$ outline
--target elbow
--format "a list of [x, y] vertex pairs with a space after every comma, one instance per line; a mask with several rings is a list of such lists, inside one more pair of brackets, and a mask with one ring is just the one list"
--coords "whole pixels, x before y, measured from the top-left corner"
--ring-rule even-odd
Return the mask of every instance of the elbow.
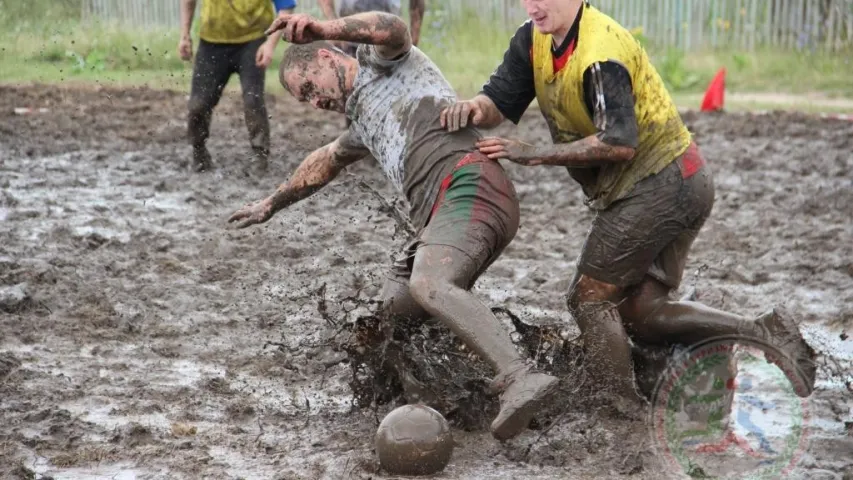
[[411, 36], [407, 24], [398, 16], [383, 12], [376, 12], [382, 17], [381, 25], [389, 34], [388, 40], [389, 46], [395, 49], [406, 50], [411, 46], [412, 42]]

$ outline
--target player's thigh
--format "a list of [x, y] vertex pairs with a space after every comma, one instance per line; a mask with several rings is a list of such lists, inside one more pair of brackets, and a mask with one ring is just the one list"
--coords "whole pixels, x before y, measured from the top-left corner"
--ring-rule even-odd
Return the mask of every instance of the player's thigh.
[[682, 213], [689, 223], [688, 227], [681, 232], [659, 252], [647, 274], [672, 289], [678, 289], [681, 283], [691, 247], [710, 215], [714, 204], [715, 190], [711, 173], [708, 167], [704, 166], [697, 172], [685, 180], [678, 200]]
[[232, 61], [231, 57], [234, 51], [228, 46], [217, 45], [201, 41], [199, 44], [194, 65], [191, 83], [190, 102], [190, 110], [196, 110], [209, 108], [215, 105], [221, 97], [224, 88], [233, 72]]
[[448, 258], [460, 257], [453, 264], [441, 269], [445, 278], [451, 278], [463, 288], [469, 289], [480, 275], [498, 258], [513, 239], [517, 231], [519, 222], [519, 207], [514, 187], [500, 164], [487, 159], [479, 161], [478, 155], [464, 157], [472, 160], [470, 164], [462, 162], [450, 175], [450, 181], [446, 189], [441, 192], [436, 202], [436, 208], [422, 235], [418, 251], [427, 247], [446, 247], [442, 248], [431, 248], [423, 255], [424, 261], [420, 263], [416, 260], [414, 270], [417, 274], [419, 265], [434, 270], [438, 266], [429, 266], [437, 252], [446, 252]]
[[265, 69], [256, 65], [256, 56], [258, 49], [264, 44], [264, 38], [245, 43], [235, 59], [236, 61], [235, 69], [239, 74], [244, 102], [255, 104], [263, 104], [263, 100], [265, 81]]
[[622, 287], [632, 286], [641, 282], [662, 250], [690, 228], [690, 221], [685, 215], [679, 201], [682, 184], [677, 166], [671, 166], [660, 173], [661, 177], [647, 179], [645, 185], [638, 185], [639, 193], [615, 202], [595, 215], [578, 261], [578, 272], [601, 282]]

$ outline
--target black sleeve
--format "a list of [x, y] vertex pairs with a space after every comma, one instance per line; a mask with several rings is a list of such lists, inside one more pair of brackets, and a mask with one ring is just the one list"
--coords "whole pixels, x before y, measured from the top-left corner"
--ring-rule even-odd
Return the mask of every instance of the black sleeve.
[[533, 67], [530, 55], [532, 44], [532, 22], [526, 21], [516, 32], [510, 41], [509, 47], [505, 52], [503, 61], [493, 73], [481, 92], [493, 101], [504, 117], [517, 124], [523, 114], [536, 96], [534, 81]]
[[602, 142], [615, 146], [624, 146], [636, 148], [638, 144], [638, 127], [634, 109], [634, 96], [630, 74], [624, 66], [617, 62], [611, 61], [593, 63], [584, 73], [583, 80], [584, 98], [588, 111], [592, 114], [594, 124], [599, 131], [598, 135]]

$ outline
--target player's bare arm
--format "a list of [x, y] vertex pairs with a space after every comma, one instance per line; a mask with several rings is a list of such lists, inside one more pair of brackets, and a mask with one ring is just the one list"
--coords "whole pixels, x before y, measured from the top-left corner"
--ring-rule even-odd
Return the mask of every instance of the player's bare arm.
[[496, 137], [488, 137], [478, 141], [476, 145], [480, 152], [495, 160], [504, 158], [519, 164], [530, 166], [541, 165], [563, 166], [577, 168], [602, 166], [607, 164], [628, 161], [633, 158], [635, 149], [629, 146], [613, 145], [605, 142], [596, 134], [571, 143], [549, 145], [541, 147], [537, 147], [515, 140]]
[[477, 144], [479, 151], [493, 159], [504, 158], [523, 165], [551, 165], [578, 168], [603, 166], [607, 164], [628, 161], [634, 158], [635, 150], [639, 143], [638, 126], [634, 109], [634, 100], [631, 77], [627, 70], [617, 62], [608, 61], [594, 64], [584, 74], [584, 91], [587, 107], [593, 113], [592, 120], [598, 132], [571, 143], [559, 143], [541, 147], [536, 147], [514, 140], [495, 137], [481, 139]]
[[233, 214], [229, 219], [228, 223], [239, 222], [236, 228], [245, 228], [252, 225], [266, 222], [277, 212], [295, 203], [308, 197], [322, 188], [329, 183], [347, 166], [365, 157], [368, 153], [366, 148], [350, 140], [349, 133], [345, 133], [333, 142], [310, 153], [296, 170], [291, 178], [287, 183], [283, 184], [271, 195], [264, 199], [248, 204]]
[[446, 128], [448, 132], [454, 132], [469, 125], [480, 128], [488, 129], [496, 127], [506, 119], [493, 101], [486, 95], [480, 94], [469, 100], [458, 102], [444, 109], [440, 115], [440, 120], [442, 128]]
[[411, 37], [404, 21], [395, 15], [376, 11], [357, 14], [329, 21], [320, 21], [306, 14], [280, 14], [267, 30], [267, 36], [282, 29], [284, 40], [293, 43], [308, 43], [319, 40], [342, 41], [375, 45], [377, 54], [385, 58], [394, 58], [408, 51], [412, 44]]
[[413, 45], [418, 45], [420, 37], [421, 26], [425, 11], [425, 0], [410, 0], [409, 6], [410, 16], [410, 32]]
[[192, 46], [191, 33], [193, 18], [196, 6], [196, 0], [181, 0], [180, 8], [181, 12], [181, 24], [180, 22], [181, 34], [178, 47], [179, 56], [182, 60], [189, 61], [192, 57]]

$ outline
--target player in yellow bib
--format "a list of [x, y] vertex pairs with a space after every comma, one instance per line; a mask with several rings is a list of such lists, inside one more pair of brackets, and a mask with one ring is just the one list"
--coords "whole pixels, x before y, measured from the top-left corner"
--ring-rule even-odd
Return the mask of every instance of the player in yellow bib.
[[629, 339], [649, 344], [692, 344], [712, 337], [732, 335], [771, 343], [789, 356], [777, 360], [788, 374], [798, 376], [794, 384], [807, 384], [806, 396], [812, 392], [815, 376], [814, 351], [806, 344], [795, 323], [774, 309], [754, 319], [715, 310], [693, 301], [671, 301], [670, 294], [680, 286], [689, 248], [714, 207], [713, 178], [661, 79], [641, 45], [618, 23], [583, 0], [522, 0], [530, 18], [515, 33], [502, 62], [476, 98], [454, 104], [440, 113], [442, 125], [452, 132], [469, 125], [491, 129], [507, 119], [516, 123], [535, 98], [550, 128], [553, 145], [537, 147], [506, 138], [490, 137], [476, 142], [480, 152], [495, 160], [504, 158], [523, 165], [563, 166], [584, 191], [587, 204], [596, 214], [579, 258], [567, 305], [581, 329], [588, 367], [602, 389], [612, 389], [614, 405], [631, 410], [646, 403], [636, 392]]
[[[240, 78], [244, 107], [244, 115], [252, 149], [251, 155], [256, 172], [261, 173], [266, 170], [270, 146], [270, 134], [269, 121], [264, 100], [265, 71], [271, 62], [275, 48], [281, 37], [280, 33], [266, 37], [264, 31], [274, 20], [276, 10], [290, 12], [296, 5], [295, 0], [202, 0], [200, 16], [199, 46], [194, 65], [189, 105], [188, 132], [193, 149], [193, 168], [197, 171], [209, 170], [213, 166], [211, 156], [206, 146], [212, 114], [231, 75], [238, 74]], [[183, 60], [188, 61], [194, 57], [190, 33], [197, 0], [181, 0], [181, 36], [178, 47], [178, 53]]]

